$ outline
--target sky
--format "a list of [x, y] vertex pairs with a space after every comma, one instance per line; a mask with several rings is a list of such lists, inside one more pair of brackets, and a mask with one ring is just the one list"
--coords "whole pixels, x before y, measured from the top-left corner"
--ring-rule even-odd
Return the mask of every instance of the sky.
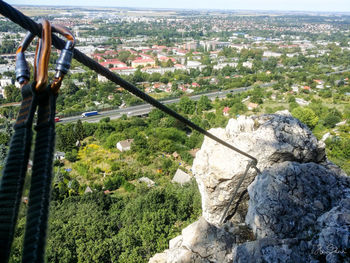
[[6, 0], [4, 1], [10, 4], [39, 5], [58, 5], [81, 6], [96, 6], [119, 7], [131, 7], [154, 8], [170, 8], [193, 9], [212, 9], [235, 10], [270, 10], [293, 11], [303, 11], [346, 12], [350, 12], [350, 0], [174, 0], [126, 0], [122, 1], [110, 0], [28, 0]]

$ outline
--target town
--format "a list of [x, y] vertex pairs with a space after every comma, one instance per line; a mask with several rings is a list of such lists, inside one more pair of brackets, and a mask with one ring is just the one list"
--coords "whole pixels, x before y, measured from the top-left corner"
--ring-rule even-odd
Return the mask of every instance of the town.
[[[350, 49], [347, 37], [350, 30], [346, 27], [349, 17], [345, 16], [336, 17], [332, 21], [330, 15], [320, 18], [313, 15], [300, 16], [293, 14], [282, 16], [274, 16], [262, 13], [255, 16], [246, 16], [242, 14], [213, 12], [206, 15], [200, 12], [195, 13], [177, 12], [110, 10], [103, 11], [79, 9], [60, 9], [47, 15], [51, 22], [66, 26], [72, 30], [78, 42], [77, 48], [114, 72], [137, 84], [139, 88], [158, 99], [218, 89], [226, 89], [252, 85], [260, 82], [287, 81], [289, 88], [296, 92], [303, 89], [313, 88], [329, 90], [332, 86], [326, 79], [319, 79], [319, 75], [345, 70], [348, 66], [348, 56]], [[116, 94], [114, 88], [102, 84], [108, 80], [100, 75], [86, 82], [86, 76], [93, 74], [80, 66], [72, 67], [70, 78], [63, 83], [62, 92], [83, 97], [95, 91], [93, 86], [101, 84], [108, 93], [104, 93], [96, 98], [81, 101], [77, 104], [73, 97], [74, 103], [65, 102], [65, 108], [58, 107], [61, 117], [69, 114], [136, 103], [134, 99]], [[26, 32], [11, 32], [11, 28], [5, 28], [10, 23], [2, 19], [1, 24], [7, 31], [1, 35], [2, 51], [0, 69], [0, 95], [8, 102], [20, 99], [19, 92], [9, 88], [6, 94], [5, 87], [16, 83], [13, 76], [15, 69], [15, 50]], [[28, 62], [33, 63], [34, 51], [27, 53]], [[298, 79], [285, 79], [286, 75], [297, 75]], [[315, 79], [305, 77], [310, 71], [315, 75]], [[345, 81], [338, 77], [337, 82]]]
[[[243, 116], [271, 114], [282, 111], [300, 120], [326, 148], [327, 158], [350, 174], [350, 13], [312, 12], [242, 11], [82, 7], [16, 6], [20, 11], [36, 20], [44, 18], [55, 24], [64, 25], [72, 31], [77, 41], [77, 49], [154, 98], [165, 103], [172, 109], [206, 130], [226, 126], [230, 119], [237, 119]], [[51, 232], [48, 242], [47, 257], [49, 262], [146, 262], [155, 254], [168, 248], [168, 241], [201, 216], [201, 203], [197, 185], [192, 178], [192, 165], [205, 137], [157, 109], [145, 106], [143, 101], [95, 72], [73, 60], [71, 68], [63, 82], [57, 98], [56, 127], [56, 143], [50, 224]], [[0, 17], [0, 171], [4, 165], [14, 122], [18, 113], [21, 97], [20, 86], [15, 79], [15, 53], [26, 32], [5, 18]], [[25, 218], [21, 212], [14, 245], [13, 262], [19, 261]], [[53, 48], [49, 66], [49, 78], [53, 77], [59, 52]], [[25, 53], [28, 64], [33, 65], [36, 45], [35, 40]], [[25, 185], [23, 205], [28, 205], [29, 188]], [[143, 106], [147, 111], [140, 111]]]

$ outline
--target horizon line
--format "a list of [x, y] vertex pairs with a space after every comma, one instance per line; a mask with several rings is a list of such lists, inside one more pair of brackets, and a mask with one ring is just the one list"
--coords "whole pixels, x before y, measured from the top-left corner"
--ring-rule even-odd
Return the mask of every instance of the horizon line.
[[80, 8], [104, 8], [111, 9], [115, 8], [126, 9], [136, 9], [159, 10], [172, 10], [195, 11], [224, 11], [229, 12], [227, 11], [242, 12], [279, 12], [308, 13], [327, 13], [327, 14], [331, 13], [350, 14], [350, 11], [334, 11], [302, 10], [298, 10], [276, 9], [239, 9], [209, 8], [186, 8], [164, 7], [140, 7], [120, 6], [116, 6], [82, 5], [63, 5], [41, 4], [40, 5], [34, 4], [12, 4], [13, 6], [26, 7], [58, 7], [63, 8], [61, 7]]

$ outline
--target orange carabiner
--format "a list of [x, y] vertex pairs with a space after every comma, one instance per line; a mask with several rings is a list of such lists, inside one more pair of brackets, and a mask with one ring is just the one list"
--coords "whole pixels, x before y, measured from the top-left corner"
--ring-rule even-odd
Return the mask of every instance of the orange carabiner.
[[35, 89], [37, 92], [41, 92], [45, 90], [48, 83], [48, 70], [49, 60], [51, 52], [51, 42], [52, 44], [51, 35], [51, 26], [48, 20], [44, 20], [41, 22], [42, 28], [42, 35], [37, 45], [35, 56], [34, 65], [34, 73]]

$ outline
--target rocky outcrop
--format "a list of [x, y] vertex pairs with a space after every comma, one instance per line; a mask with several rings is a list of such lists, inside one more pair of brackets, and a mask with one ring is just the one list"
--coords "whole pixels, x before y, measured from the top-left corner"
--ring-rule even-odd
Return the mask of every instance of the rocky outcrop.
[[340, 176], [320, 165], [313, 163], [302, 164], [293, 162], [283, 162], [263, 171], [248, 188], [250, 198], [248, 212], [246, 216], [246, 222], [252, 229], [257, 238], [269, 237], [286, 238], [307, 238], [314, 229], [315, 225], [316, 219], [336, 205], [344, 198], [350, 197], [350, 185], [348, 177]]
[[[258, 117], [249, 117], [241, 116], [237, 119], [231, 119], [225, 129], [211, 129], [210, 132], [238, 148], [257, 158], [258, 160], [258, 167], [261, 171], [279, 162], [289, 161], [293, 161], [301, 163], [314, 162], [319, 163], [325, 159], [325, 155], [324, 144], [319, 144], [316, 139], [305, 125], [288, 115], [288, 113], [283, 113], [286, 115], [266, 115]], [[204, 218], [209, 222], [215, 225], [219, 225], [221, 219], [239, 180], [244, 173], [249, 159], [242, 155], [227, 148], [208, 138], [205, 138], [201, 149], [196, 155], [192, 168], [202, 197], [202, 206]], [[233, 204], [237, 202], [242, 193], [248, 186], [256, 176], [256, 172], [251, 169], [248, 174]], [[236, 215], [233, 219], [237, 222], [244, 222], [247, 206], [243, 205]], [[229, 210], [231, 214], [234, 208], [234, 204]]]
[[246, 223], [253, 231], [257, 240], [249, 243], [237, 246], [234, 258], [236, 262], [247, 262], [240, 259], [253, 256], [257, 260], [266, 260], [261, 262], [311, 262], [323, 262], [326, 258], [327, 262], [343, 262], [348, 258], [350, 250], [350, 181], [348, 177], [326, 168], [322, 165], [311, 163], [302, 164], [293, 162], [283, 162], [263, 171], [248, 188], [250, 198], [248, 212], [246, 216]]
[[203, 217], [182, 231], [182, 235], [170, 241], [169, 249], [153, 257], [149, 262], [272, 262], [350, 262], [350, 180], [340, 169], [326, 159], [323, 143], [319, 143], [306, 126], [286, 113], [255, 117], [241, 117], [236, 120], [230, 120], [226, 129], [212, 129], [211, 132], [240, 149], [256, 157], [261, 173], [257, 175], [255, 169], [250, 169], [248, 174], [230, 207], [224, 224], [220, 224], [220, 220], [248, 163], [249, 159], [206, 138], [193, 163], [193, 170], [202, 198]]
[[233, 235], [224, 229], [218, 228], [208, 223], [202, 216], [199, 220], [182, 230], [182, 235], [170, 240], [169, 245], [169, 250], [167, 250], [161, 254], [157, 254], [156, 257], [152, 258], [151, 262], [185, 262], [228, 262], [232, 261], [232, 251], [235, 241]]

